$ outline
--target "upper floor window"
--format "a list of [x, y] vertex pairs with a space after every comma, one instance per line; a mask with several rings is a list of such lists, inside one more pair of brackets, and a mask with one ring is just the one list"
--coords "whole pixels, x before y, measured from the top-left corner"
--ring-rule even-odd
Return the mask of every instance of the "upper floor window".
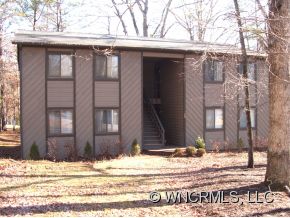
[[118, 79], [119, 75], [119, 56], [115, 55], [108, 56], [102, 55], [95, 55], [95, 78], [98, 80], [114, 80]]
[[[254, 63], [248, 63], [247, 69], [248, 79], [255, 80], [256, 80], [255, 78], [255, 74], [256, 64]], [[238, 71], [241, 76], [243, 73], [243, 68], [242, 66], [244, 65], [240, 64], [239, 63]]]
[[73, 110], [71, 109], [49, 109], [48, 114], [48, 127], [49, 135], [51, 136], [58, 135], [62, 135], [73, 134]]
[[[240, 128], [243, 129], [243, 128], [247, 128], [247, 122], [245, 110], [243, 107], [240, 111]], [[254, 128], [255, 128], [255, 108], [250, 108], [250, 113], [251, 123], [251, 127]]]
[[223, 115], [223, 109], [221, 108], [210, 108], [206, 109], [206, 129], [222, 129], [223, 127], [223, 119], [224, 121]]
[[221, 61], [213, 60], [209, 60], [205, 62], [205, 81], [208, 82], [223, 82], [224, 78], [223, 73], [223, 62]]
[[48, 54], [48, 77], [51, 78], [71, 78], [73, 77], [72, 60], [72, 55], [70, 54], [52, 53], [53, 54]]

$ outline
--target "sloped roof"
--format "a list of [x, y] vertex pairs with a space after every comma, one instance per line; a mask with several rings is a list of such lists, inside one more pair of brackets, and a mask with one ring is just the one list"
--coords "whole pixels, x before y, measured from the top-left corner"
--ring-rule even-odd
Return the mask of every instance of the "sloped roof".
[[[18, 31], [14, 33], [14, 38], [12, 39], [12, 43], [17, 44], [27, 45], [48, 46], [65, 46], [70, 47], [74, 46], [81, 47], [103, 47], [124, 48], [138, 50], [148, 50], [153, 51], [157, 50], [160, 51], [188, 53], [203, 52], [228, 53], [231, 54], [239, 54], [241, 53], [239, 48], [233, 45], [225, 44], [219, 44], [181, 40], [165, 39], [142, 37], [127, 37], [107, 35], [80, 33], [56, 32], [25, 31]], [[249, 50], [248, 55], [263, 56], [263, 55], [250, 51]]]

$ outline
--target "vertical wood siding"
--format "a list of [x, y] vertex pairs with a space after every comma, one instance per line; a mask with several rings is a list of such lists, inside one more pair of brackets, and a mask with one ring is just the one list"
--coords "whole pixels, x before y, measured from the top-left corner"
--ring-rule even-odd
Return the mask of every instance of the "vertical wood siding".
[[234, 84], [235, 79], [238, 75], [237, 68], [237, 63], [235, 58], [228, 58], [228, 60], [225, 60], [225, 86], [224, 84], [225, 97], [225, 139], [229, 144], [229, 146], [236, 146], [237, 141], [238, 137], [238, 109], [237, 92], [237, 88], [235, 82]]
[[95, 107], [118, 107], [119, 105], [119, 82], [117, 81], [96, 81], [95, 84]]
[[[239, 130], [239, 138], [241, 138], [243, 142], [245, 147], [248, 147], [248, 142], [247, 131], [245, 130]], [[253, 137], [254, 140], [256, 136], [256, 130], [254, 130], [252, 131]]]
[[122, 147], [120, 146], [124, 146], [120, 143], [120, 136], [118, 135], [105, 135], [103, 136], [95, 136], [95, 155], [103, 155], [107, 153], [108, 153], [112, 155], [117, 155], [119, 152], [119, 150], [122, 154]]
[[31, 48], [23, 47], [22, 52], [22, 85], [21, 89], [22, 93], [22, 121], [21, 125], [22, 131], [23, 158], [28, 158], [31, 146], [34, 141], [38, 146], [41, 156], [44, 156], [46, 151], [46, 143], [45, 108], [45, 48]]
[[[257, 61], [257, 80], [258, 78], [257, 87], [258, 92], [257, 97], [257, 136], [263, 138], [268, 138], [269, 124], [269, 104], [268, 79], [269, 74], [268, 73], [267, 67], [263, 61], [259, 61], [258, 63]], [[290, 92], [289, 95], [290, 97]]]
[[221, 143], [221, 145], [220, 149], [223, 149], [223, 145], [224, 139], [223, 141], [224, 136], [224, 132], [222, 131], [216, 130], [218, 131], [211, 131], [209, 132], [208, 130], [205, 134], [206, 144], [206, 149], [213, 150], [216, 148], [212, 145], [216, 142]]
[[70, 146], [74, 146], [74, 137], [50, 137], [47, 139], [48, 145], [50, 140], [55, 140], [56, 143], [57, 159], [62, 160], [68, 157], [69, 150], [68, 147]]
[[74, 105], [74, 82], [72, 81], [47, 81], [47, 107], [73, 107]]
[[141, 52], [133, 52], [125, 51], [121, 53], [121, 138], [122, 142], [126, 147], [128, 151], [133, 140], [136, 138], [141, 145], [142, 139], [142, 109], [143, 105], [142, 86], [142, 57]]
[[75, 71], [76, 81], [76, 106], [75, 110], [76, 114], [76, 144], [79, 154], [83, 154], [85, 145], [87, 141], [93, 146], [93, 102], [93, 80], [92, 82], [93, 75], [93, 71], [92, 50], [76, 50], [76, 67]]
[[201, 64], [198, 61], [200, 57], [196, 55], [197, 56], [191, 55], [186, 55], [185, 62], [185, 109], [186, 141], [187, 146], [194, 143], [195, 139], [199, 136], [203, 136], [203, 77]]
[[209, 84], [205, 83], [205, 89], [204, 87], [205, 95], [205, 105], [206, 107], [215, 106], [223, 106], [224, 104], [224, 88], [223, 84]]
[[184, 145], [184, 96], [183, 92], [184, 84], [183, 59], [177, 60], [179, 61], [174, 60], [164, 61], [162, 65], [161, 64], [160, 83], [161, 109], [160, 116], [165, 129], [165, 133], [167, 144], [172, 145]]

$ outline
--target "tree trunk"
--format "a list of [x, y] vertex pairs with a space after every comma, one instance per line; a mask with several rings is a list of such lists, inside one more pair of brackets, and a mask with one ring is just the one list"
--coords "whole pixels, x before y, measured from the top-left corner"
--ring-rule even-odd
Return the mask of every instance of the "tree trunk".
[[270, 185], [274, 189], [282, 189], [286, 186], [290, 185], [290, 118], [289, 114], [290, 112], [290, 104], [289, 95], [290, 91], [289, 78], [289, 51], [288, 53], [289, 41], [289, 20], [290, 0], [271, 0], [269, 3], [268, 36], [269, 43], [268, 48], [268, 57], [270, 73], [269, 74], [269, 98], [270, 126], [268, 152], [267, 167], [265, 182]]
[[254, 167], [253, 148], [253, 144], [252, 129], [251, 125], [250, 108], [250, 95], [247, 68], [248, 64], [248, 60], [247, 55], [245, 44], [245, 39], [243, 33], [243, 29], [241, 20], [239, 7], [238, 0], [234, 0], [235, 9], [236, 13], [236, 17], [239, 29], [239, 33], [241, 49], [242, 54], [241, 58], [243, 73], [243, 77], [245, 85], [244, 89], [245, 93], [245, 108], [247, 124], [247, 134], [249, 147], [248, 150], [248, 168], [252, 168]]

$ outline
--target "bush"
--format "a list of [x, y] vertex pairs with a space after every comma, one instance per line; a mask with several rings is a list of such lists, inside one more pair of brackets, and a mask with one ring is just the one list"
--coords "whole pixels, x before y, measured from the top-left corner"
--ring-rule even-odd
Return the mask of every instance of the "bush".
[[91, 158], [92, 156], [92, 148], [91, 144], [87, 141], [87, 142], [84, 149], [84, 157], [87, 158]]
[[237, 146], [239, 151], [242, 151], [244, 147], [244, 143], [242, 139], [243, 138], [239, 138], [237, 142]]
[[198, 137], [195, 142], [196, 144], [196, 146], [198, 149], [201, 148], [205, 149], [206, 146], [203, 138], [199, 137]]
[[197, 149], [193, 146], [189, 146], [186, 148], [186, 152], [187, 156], [191, 157], [195, 155], [197, 151]]
[[66, 148], [67, 160], [69, 161], [73, 161], [73, 162], [78, 160], [77, 150], [76, 149], [74, 144], [72, 143], [68, 143], [64, 145], [65, 150]]
[[35, 160], [39, 160], [40, 158], [40, 156], [37, 144], [34, 142], [31, 147], [30, 152], [30, 156], [29, 154], [30, 158], [30, 159]]
[[140, 155], [141, 151], [140, 145], [138, 144], [137, 139], [134, 139], [134, 140], [131, 146], [131, 155], [133, 156]]
[[172, 156], [173, 157], [182, 157], [183, 156], [183, 152], [181, 148], [176, 148], [173, 153]]
[[48, 139], [47, 143], [48, 147], [47, 158], [52, 161], [56, 161], [57, 157], [57, 145], [56, 138], [52, 138]]
[[206, 153], [206, 150], [203, 148], [199, 148], [196, 153], [196, 156], [201, 157]]

